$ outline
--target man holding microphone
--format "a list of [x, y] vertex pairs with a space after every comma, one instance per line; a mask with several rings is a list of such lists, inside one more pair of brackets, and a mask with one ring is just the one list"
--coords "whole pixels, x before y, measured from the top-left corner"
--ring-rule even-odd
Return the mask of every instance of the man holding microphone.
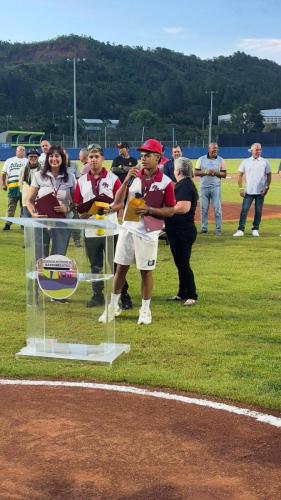
[[[99, 319], [100, 322], [112, 321], [115, 316], [119, 316], [122, 312], [118, 305], [121, 291], [130, 265], [135, 262], [141, 276], [142, 304], [139, 313], [138, 324], [150, 324], [152, 320], [150, 307], [153, 285], [152, 271], [156, 268], [157, 253], [160, 230], [148, 230], [144, 220], [144, 216], [151, 216], [155, 219], [162, 219], [173, 216], [175, 201], [173, 181], [161, 172], [158, 166], [162, 155], [162, 144], [154, 139], [149, 139], [138, 149], [141, 153], [141, 170], [134, 167], [130, 169], [115, 197], [114, 204], [119, 205], [127, 198], [124, 214], [124, 221], [118, 239], [115, 255], [115, 261], [117, 268], [114, 278], [113, 291], [110, 304]], [[138, 221], [126, 220], [126, 212], [131, 200], [140, 197], [144, 198], [144, 203], [135, 212], [140, 216]], [[154, 207], [145, 203], [145, 199], [149, 192], [151, 201], [156, 190], [162, 199], [161, 206]]]

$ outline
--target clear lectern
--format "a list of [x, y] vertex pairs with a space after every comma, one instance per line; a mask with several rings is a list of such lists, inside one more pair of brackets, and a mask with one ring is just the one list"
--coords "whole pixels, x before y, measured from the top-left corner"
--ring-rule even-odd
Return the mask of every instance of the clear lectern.
[[[119, 355], [130, 350], [129, 344], [116, 344], [115, 339], [115, 321], [102, 323], [98, 320], [110, 302], [114, 270], [114, 236], [117, 231], [117, 225], [107, 220], [86, 219], [88, 220], [65, 219], [5, 218], [5, 220], [24, 226], [25, 246], [25, 260], [27, 324], [27, 334], [26, 345], [17, 354], [17, 358], [22, 356], [67, 359], [111, 364]], [[87, 307], [94, 292], [98, 289], [99, 297], [103, 297], [104, 302], [92, 307]], [[80, 232], [81, 247], [75, 246], [72, 237], [73, 231]]]

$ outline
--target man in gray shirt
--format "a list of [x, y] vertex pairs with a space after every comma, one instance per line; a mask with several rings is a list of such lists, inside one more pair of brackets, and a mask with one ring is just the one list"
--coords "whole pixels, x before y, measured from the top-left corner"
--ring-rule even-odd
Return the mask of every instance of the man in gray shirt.
[[[252, 230], [252, 236], [259, 237], [259, 227], [261, 220], [264, 198], [268, 191], [271, 181], [271, 169], [268, 161], [260, 156], [262, 151], [260, 143], [254, 143], [251, 147], [252, 156], [250, 158], [243, 160], [238, 170], [238, 184], [240, 195], [243, 199], [243, 200], [238, 229], [233, 235], [235, 237], [239, 237], [244, 236], [245, 225], [248, 213], [254, 199], [255, 201], [255, 212]], [[243, 177], [245, 174], [245, 188], [242, 187]]]
[[195, 169], [195, 176], [199, 176], [201, 178], [200, 183], [200, 203], [201, 225], [201, 233], [208, 233], [208, 213], [210, 202], [213, 206], [215, 219], [215, 233], [217, 236], [221, 235], [222, 216], [221, 203], [221, 178], [226, 178], [226, 170], [225, 163], [222, 157], [218, 156], [218, 143], [210, 143], [208, 147], [208, 151], [207, 155], [201, 156], [197, 161]]

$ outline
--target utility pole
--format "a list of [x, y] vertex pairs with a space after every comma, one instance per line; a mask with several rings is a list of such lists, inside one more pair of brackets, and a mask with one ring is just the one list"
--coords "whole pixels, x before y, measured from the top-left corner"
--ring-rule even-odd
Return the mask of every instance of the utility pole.
[[[78, 144], [77, 135], [77, 99], [76, 78], [76, 62], [85, 62], [86, 60], [85, 58], [81, 59], [75, 57], [74, 56], [72, 60], [73, 62], [73, 116], [74, 126], [73, 131], [74, 129], [73, 140], [73, 147], [75, 148], [79, 147], [76, 145]], [[67, 59], [67, 62], [71, 62], [71, 59]]]
[[217, 91], [211, 90], [209, 91], [205, 91], [206, 94], [210, 94], [210, 104], [209, 121], [209, 128], [208, 141], [209, 145], [212, 141], [212, 129], [213, 111], [213, 95], [218, 93]]
[[74, 56], [73, 61], [73, 90], [74, 88], [73, 97], [73, 103], [74, 113], [73, 117], [74, 121], [74, 131], [73, 144], [74, 148], [77, 148], [77, 105], [76, 86], [76, 59]]

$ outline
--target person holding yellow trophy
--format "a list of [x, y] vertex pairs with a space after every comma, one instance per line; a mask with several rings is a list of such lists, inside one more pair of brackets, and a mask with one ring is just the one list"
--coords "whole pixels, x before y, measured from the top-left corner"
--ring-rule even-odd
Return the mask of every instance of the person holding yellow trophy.
[[[99, 145], [94, 144], [88, 148], [88, 163], [90, 167], [89, 172], [83, 175], [78, 179], [74, 196], [74, 202], [77, 206], [77, 208], [80, 218], [86, 219], [94, 215], [97, 220], [101, 220], [107, 217], [112, 222], [118, 223], [117, 214], [119, 209], [123, 207], [123, 203], [113, 204], [116, 193], [121, 186], [121, 182], [115, 174], [106, 170], [103, 166], [104, 155], [103, 150]], [[92, 274], [99, 274], [103, 268], [104, 250], [105, 244], [104, 231], [101, 227], [97, 229], [85, 229], [85, 244], [86, 250], [90, 263]], [[103, 281], [92, 283], [92, 298], [87, 302], [87, 307], [92, 307], [104, 305]], [[128, 283], [124, 284], [123, 293], [127, 293], [128, 287]], [[118, 240], [116, 235], [115, 240]]]

